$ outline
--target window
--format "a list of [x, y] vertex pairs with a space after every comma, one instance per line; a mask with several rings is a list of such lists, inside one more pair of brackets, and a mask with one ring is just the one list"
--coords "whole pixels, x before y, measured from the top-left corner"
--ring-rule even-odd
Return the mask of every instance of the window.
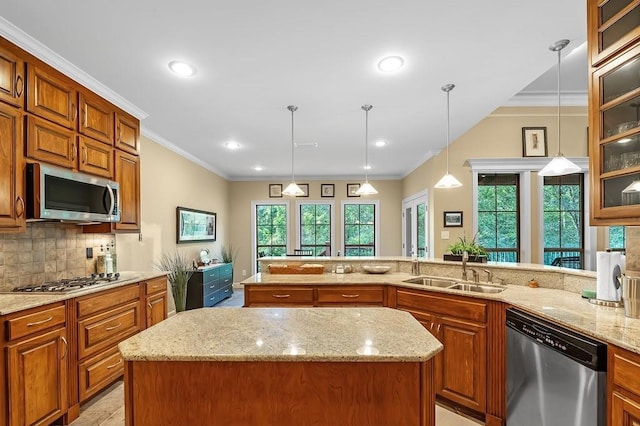
[[584, 199], [583, 174], [573, 174], [564, 176], [550, 177], [544, 177], [543, 195], [544, 247], [544, 264], [577, 269], [583, 269], [584, 257], [584, 220], [583, 205]]
[[486, 249], [488, 256], [488, 260], [504, 262], [520, 262], [519, 204], [519, 174], [483, 174], [478, 175], [477, 201], [478, 243]]
[[312, 250], [314, 256], [331, 256], [333, 244], [333, 203], [311, 203], [299, 202], [297, 206], [298, 213], [297, 222], [298, 234], [297, 236], [298, 242], [297, 246], [301, 249]]
[[609, 226], [609, 241], [608, 246], [611, 250], [616, 251], [625, 251], [626, 245], [625, 230], [625, 226]]
[[342, 205], [343, 221], [343, 232], [344, 256], [375, 256], [379, 251], [377, 234], [379, 234], [379, 201], [374, 202], [348, 203], [344, 201]]
[[[256, 262], [260, 257], [269, 256], [282, 256], [286, 254], [287, 250], [288, 213], [286, 204], [258, 204], [255, 206], [256, 242]], [[260, 266], [258, 262], [255, 270], [260, 271]]]

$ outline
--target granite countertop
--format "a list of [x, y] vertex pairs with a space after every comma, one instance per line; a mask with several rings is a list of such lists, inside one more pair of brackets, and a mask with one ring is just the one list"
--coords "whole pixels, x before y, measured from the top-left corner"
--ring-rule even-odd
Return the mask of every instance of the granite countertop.
[[492, 294], [453, 290], [408, 283], [402, 281], [417, 277], [401, 272], [390, 272], [386, 274], [365, 274], [361, 273], [339, 274], [328, 273], [315, 275], [257, 274], [241, 282], [246, 285], [257, 285], [272, 284], [276, 285], [299, 284], [324, 285], [339, 284], [387, 284], [403, 287], [491, 300], [498, 300], [527, 311], [540, 317], [603, 341], [640, 354], [640, 319], [629, 318], [625, 316], [623, 308], [612, 308], [591, 304], [579, 294], [558, 289], [540, 288], [532, 288], [522, 285], [507, 285], [504, 292]]
[[[415, 362], [428, 360], [442, 349], [442, 344], [422, 327], [409, 313], [389, 308], [290, 308], [210, 309], [205, 308], [182, 312], [120, 343], [119, 348], [125, 360], [132, 361], [144, 360], [155, 361], [169, 360], [176, 361], [283, 361], [326, 362]], [[209, 338], [215, 331], [216, 339]]]
[[4, 315], [73, 298], [127, 285], [133, 283], [142, 281], [166, 275], [166, 272], [151, 271], [147, 272], [122, 271], [118, 281], [103, 283], [68, 292], [54, 293], [18, 293], [12, 292], [0, 293], [0, 315]]

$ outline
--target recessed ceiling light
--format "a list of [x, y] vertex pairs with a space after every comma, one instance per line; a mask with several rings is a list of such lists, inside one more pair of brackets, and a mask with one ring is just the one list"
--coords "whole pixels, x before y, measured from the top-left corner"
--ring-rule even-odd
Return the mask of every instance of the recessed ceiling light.
[[386, 146], [387, 144], [387, 142], [383, 140], [379, 140], [375, 142], [375, 146], [380, 147]]
[[191, 65], [181, 61], [171, 61], [168, 65], [171, 70], [179, 76], [188, 77], [195, 75], [196, 71], [195, 67]]
[[384, 58], [378, 63], [378, 67], [380, 71], [385, 72], [394, 72], [399, 70], [403, 67], [404, 63], [404, 59], [399, 56], [389, 56]]
[[369, 170], [373, 167], [370, 165], [365, 165], [363, 168], [366, 170]]
[[225, 143], [225, 147], [231, 150], [235, 150], [240, 148], [240, 144], [237, 142], [232, 141], [230, 142]]
[[259, 165], [256, 166], [255, 167], [254, 165], [253, 170], [258, 171], [262, 171], [263, 169], [263, 167]]

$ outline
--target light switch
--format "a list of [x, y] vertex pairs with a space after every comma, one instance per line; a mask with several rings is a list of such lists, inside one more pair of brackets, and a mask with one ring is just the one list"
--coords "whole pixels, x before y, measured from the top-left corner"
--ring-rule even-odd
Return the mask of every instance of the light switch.
[[450, 238], [450, 234], [449, 231], [441, 231], [441, 239], [446, 240], [448, 240]]

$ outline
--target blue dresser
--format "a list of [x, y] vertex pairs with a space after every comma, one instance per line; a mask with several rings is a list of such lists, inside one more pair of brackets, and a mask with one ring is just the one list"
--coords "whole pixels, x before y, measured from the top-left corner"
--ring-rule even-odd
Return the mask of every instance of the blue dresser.
[[186, 310], [204, 307], [210, 307], [229, 297], [233, 294], [233, 265], [230, 263], [223, 263], [214, 265], [195, 271], [188, 282]]

